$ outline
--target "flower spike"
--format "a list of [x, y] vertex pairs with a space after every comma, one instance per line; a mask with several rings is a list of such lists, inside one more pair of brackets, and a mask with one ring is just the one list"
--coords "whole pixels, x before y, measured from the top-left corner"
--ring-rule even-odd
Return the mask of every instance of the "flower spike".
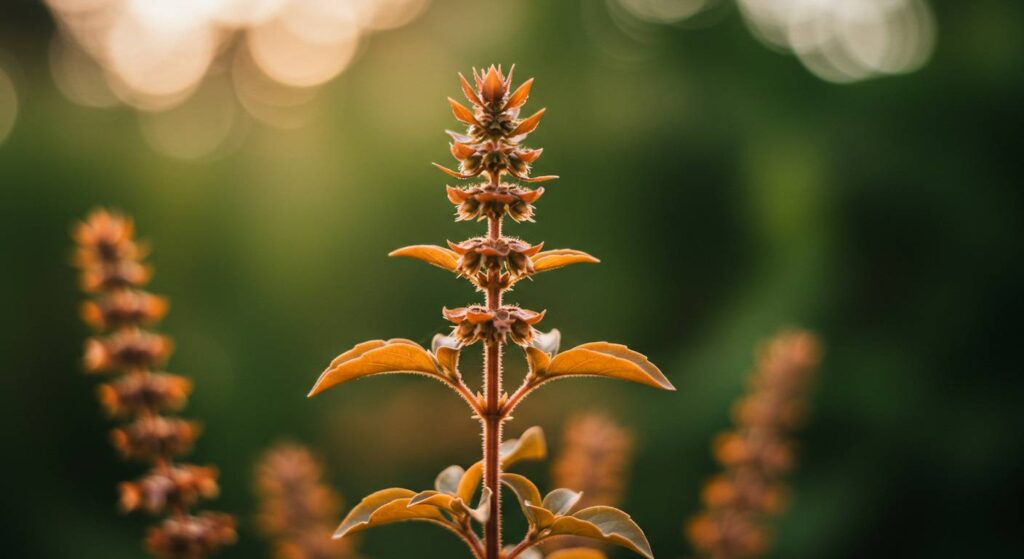
[[[513, 66], [506, 75], [498, 65], [472, 69], [472, 82], [459, 73], [459, 85], [470, 107], [448, 98], [454, 118], [466, 126], [464, 130], [448, 130], [450, 154], [459, 163], [456, 169], [433, 163], [439, 170], [456, 179], [476, 181], [468, 185], [445, 185], [446, 198], [455, 206], [455, 221], [487, 221], [487, 234], [443, 245], [412, 245], [394, 251], [389, 255], [414, 258], [446, 270], [467, 281], [486, 296], [484, 302], [442, 310], [442, 316], [451, 323], [450, 335], [435, 335], [429, 350], [405, 339], [367, 341], [338, 356], [319, 377], [310, 395], [354, 379], [395, 372], [427, 375], [453, 388], [472, 408], [483, 432], [484, 459], [469, 467], [451, 466], [437, 476], [434, 488], [418, 492], [402, 489], [387, 489], [371, 495], [352, 510], [335, 533], [338, 538], [378, 525], [408, 520], [428, 521], [442, 526], [462, 538], [476, 559], [532, 559], [541, 556], [534, 546], [548, 539], [557, 537], [588, 538], [622, 546], [650, 559], [653, 553], [642, 531], [626, 513], [608, 506], [580, 507], [580, 488], [558, 488], [544, 496], [528, 478], [503, 471], [519, 460], [544, 458], [547, 446], [539, 430], [530, 429], [518, 440], [502, 441], [503, 426], [518, 403], [534, 390], [552, 380], [582, 376], [617, 378], [665, 390], [675, 390], [665, 375], [644, 356], [621, 345], [595, 341], [559, 353], [561, 335], [556, 329], [544, 334], [536, 329], [547, 313], [505, 303], [503, 294], [526, 277], [580, 263], [598, 263], [597, 259], [585, 252], [569, 249], [543, 250], [544, 243], [534, 243], [502, 234], [505, 216], [516, 222], [534, 222], [536, 204], [546, 190], [529, 184], [557, 179], [556, 175], [530, 175], [544, 150], [523, 145], [540, 124], [545, 108], [524, 119], [519, 114], [531, 95], [533, 78], [513, 88]], [[502, 512], [499, 502], [501, 483], [514, 492], [531, 527], [524, 540], [505, 549], [500, 539]], [[511, 343], [523, 347], [530, 370], [512, 395], [502, 389], [501, 367], [503, 348]], [[469, 388], [459, 370], [461, 350], [475, 343], [483, 344], [485, 361], [480, 388]], [[604, 556], [575, 548], [550, 554], [551, 559], [594, 559]], [[483, 525], [482, 537], [472, 527], [474, 522]]]

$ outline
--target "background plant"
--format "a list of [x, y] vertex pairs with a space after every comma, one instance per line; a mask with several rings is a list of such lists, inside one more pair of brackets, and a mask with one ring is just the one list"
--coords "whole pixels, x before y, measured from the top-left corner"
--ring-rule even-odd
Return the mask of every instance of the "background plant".
[[336, 540], [331, 538], [335, 518], [342, 509], [342, 497], [323, 481], [323, 463], [307, 447], [294, 443], [279, 443], [265, 452], [255, 466], [255, 487], [258, 503], [257, 526], [272, 543], [274, 559], [353, 559], [357, 557], [355, 539]]
[[[577, 506], [582, 508], [596, 505], [619, 506], [622, 502], [630, 480], [635, 444], [634, 435], [631, 430], [619, 424], [610, 416], [601, 412], [591, 411], [571, 417], [564, 426], [560, 452], [551, 465], [551, 480], [556, 487], [572, 487], [583, 494]], [[563, 538], [545, 543], [544, 549], [552, 550], [575, 546], [601, 546], [600, 542], [589, 541], [582, 538]]]
[[[503, 440], [503, 426], [519, 403], [540, 386], [552, 380], [574, 376], [593, 376], [623, 379], [667, 390], [675, 389], [660, 371], [642, 355], [616, 343], [593, 342], [559, 353], [560, 331], [538, 332], [534, 327], [546, 314], [504, 303], [503, 295], [519, 282], [536, 274], [573, 264], [598, 262], [591, 255], [573, 249], [542, 250], [543, 243], [534, 245], [502, 234], [505, 215], [517, 222], [534, 220], [534, 203], [544, 192], [543, 188], [530, 189], [517, 184], [547, 181], [557, 176], [530, 176], [530, 167], [543, 150], [526, 148], [522, 142], [537, 128], [545, 108], [524, 119], [519, 114], [532, 89], [532, 78], [512, 90], [512, 69], [507, 76], [494, 65], [474, 77], [475, 87], [460, 74], [462, 90], [473, 109], [448, 98], [455, 118], [467, 126], [466, 133], [451, 132], [450, 152], [460, 163], [458, 171], [435, 165], [457, 179], [486, 179], [470, 187], [446, 187], [459, 221], [486, 221], [488, 234], [448, 246], [416, 245], [396, 250], [390, 255], [416, 258], [457, 274], [485, 295], [485, 303], [443, 310], [444, 317], [454, 324], [451, 336], [436, 335], [429, 351], [407, 339], [373, 340], [358, 345], [337, 357], [314, 384], [310, 397], [341, 383], [373, 375], [397, 372], [422, 374], [442, 382], [460, 394], [480, 421], [483, 435], [483, 459], [470, 467], [450, 466], [437, 475], [434, 490], [385, 489], [369, 496], [352, 509], [334, 535], [339, 538], [374, 526], [409, 520], [429, 521], [450, 530], [465, 541], [475, 557], [513, 559], [543, 540], [559, 536], [583, 536], [622, 545], [646, 557], [654, 556], [643, 532], [626, 513], [609, 506], [593, 506], [571, 513], [581, 495], [568, 488], [558, 488], [542, 498], [536, 486], [524, 476], [503, 471], [521, 460], [544, 458], [547, 448], [539, 428], [528, 429], [520, 439]], [[502, 550], [500, 486], [504, 483], [516, 496], [530, 527], [521, 542]], [[509, 342], [522, 348], [530, 367], [521, 384], [511, 395], [503, 389], [502, 350]], [[474, 394], [464, 381], [458, 364], [462, 349], [482, 341], [485, 353], [481, 391]], [[483, 525], [483, 538], [474, 530], [473, 521]], [[482, 482], [478, 504], [471, 503]], [[518, 182], [502, 182], [503, 176]]]
[[734, 429], [719, 435], [714, 441], [714, 456], [725, 470], [706, 482], [702, 495], [706, 510], [688, 521], [687, 532], [694, 547], [707, 559], [752, 559], [763, 556], [770, 547], [770, 519], [785, 509], [786, 493], [783, 478], [795, 465], [795, 452], [790, 433], [802, 423], [806, 414], [806, 392], [821, 359], [820, 341], [807, 331], [784, 331], [767, 341], [759, 351], [755, 371], [751, 374], [749, 392], [733, 406]]
[[109, 416], [130, 422], [111, 431], [111, 441], [123, 459], [150, 464], [151, 470], [138, 480], [120, 484], [120, 507], [124, 512], [142, 511], [167, 517], [147, 533], [146, 544], [151, 554], [170, 559], [199, 559], [235, 541], [234, 519], [227, 514], [211, 512], [192, 514], [189, 510], [201, 500], [215, 497], [218, 492], [216, 468], [174, 462], [179, 457], [189, 453], [200, 430], [199, 423], [165, 415], [184, 407], [192, 385], [187, 378], [161, 371], [174, 346], [170, 338], [148, 330], [150, 326], [163, 318], [169, 305], [165, 299], [142, 290], [153, 273], [143, 260], [147, 250], [135, 240], [132, 219], [103, 209], [92, 212], [85, 221], [77, 225], [73, 234], [77, 247], [73, 261], [81, 270], [81, 288], [94, 296], [82, 305], [82, 319], [100, 334], [86, 340], [84, 366], [87, 373], [117, 375], [116, 379], [100, 385], [97, 395]]
[[[128, 210], [157, 246], [154, 288], [175, 294], [164, 327], [178, 341], [171, 365], [196, 383], [187, 411], [206, 426], [193, 455], [220, 468], [218, 509], [251, 513], [251, 463], [272, 441], [291, 436], [318, 448], [350, 503], [382, 486], [421, 487], [434, 466], [474, 462], [480, 449], [477, 426], [439, 383], [391, 380], [364, 383], [306, 401], [310, 373], [347, 341], [403, 335], [429, 347], [440, 305], [471, 301], [461, 281], [377, 257], [401, 245], [467, 237], [422, 169], [424, 160], [443, 162], [448, 147], [436, 136], [447, 120], [436, 104], [454, 90], [453, 72], [499, 54], [537, 77], [536, 98], [551, 108], [534, 140], [547, 148], [537, 170], [563, 175], [541, 201], [538, 223], [518, 233], [601, 256], [601, 269], [579, 266], [543, 276], [509, 300], [548, 310], [567, 347], [603, 335], [645, 352], [681, 390], [671, 396], [619, 382], [553, 383], [520, 405], [508, 435], [536, 423], [551, 435], [569, 415], [604, 403], [640, 435], [626, 509], [644, 528], [660, 559], [688, 556], [679, 522], [698, 509], [701, 481], [714, 470], [707, 440], [728, 423], [727, 405], [740, 391], [752, 346], [784, 321], [812, 326], [828, 340], [828, 378], [815, 393], [814, 420], [801, 434], [800, 468], [788, 478], [798, 490], [784, 517], [774, 522], [774, 554], [791, 559], [856, 559], [897, 554], [937, 557], [1022, 556], [1013, 488], [1024, 463], [1019, 447], [1021, 375], [1014, 334], [1021, 311], [1019, 156], [1020, 126], [1014, 102], [1023, 95], [1021, 44], [1004, 38], [1024, 37], [1024, 2], [932, 2], [941, 37], [931, 62], [919, 73], [841, 86], [821, 82], [794, 59], [764, 50], [735, 13], [710, 27], [647, 29], [625, 46], [604, 2], [487, 3], [445, 0], [400, 30], [379, 34], [344, 75], [319, 91], [325, 117], [293, 131], [255, 130], [228, 155], [186, 164], [163, 157], [139, 140], [139, 122], [129, 110], [82, 109], [63, 99], [47, 64], [54, 23], [40, 2], [9, 2], [0, 23], [0, 64], [17, 91], [17, 122], [0, 149], [0, 246], [7, 321], [0, 321], [0, 353], [5, 359], [3, 491], [13, 505], [2, 510], [6, 554], [41, 559], [135, 559], [146, 515], [112, 516], [111, 488], [137, 473], [102, 444], [110, 427], [91, 397], [97, 377], [74, 374], [81, 350], [77, 284], [67, 278], [67, 224], [101, 201]], [[362, 545], [373, 558], [414, 557], [436, 527], [407, 524], [370, 533]], [[220, 554], [226, 558], [266, 557], [265, 543], [242, 521], [239, 542]], [[459, 557], [464, 544], [439, 532], [430, 541], [440, 557]], [[510, 353], [505, 376], [518, 381], [520, 360]], [[505, 530], [519, 534], [519, 515], [511, 510]], [[531, 477], [545, 473], [540, 464], [523, 464]]]

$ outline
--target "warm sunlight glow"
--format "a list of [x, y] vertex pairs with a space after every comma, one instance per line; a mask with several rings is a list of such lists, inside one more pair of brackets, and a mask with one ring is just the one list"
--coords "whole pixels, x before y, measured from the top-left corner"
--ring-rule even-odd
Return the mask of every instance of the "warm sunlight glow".
[[[125, 0], [45, 0], [58, 22], [58, 35], [50, 49], [51, 72], [60, 91], [71, 101], [88, 107], [107, 107], [122, 103], [146, 112], [169, 111], [185, 103], [202, 103], [205, 96], [198, 95], [214, 70], [223, 69], [229, 73], [226, 82], [232, 102], [263, 123], [291, 128], [310, 122], [314, 105], [308, 103], [317, 93], [308, 89], [321, 86], [340, 75], [351, 64], [368, 34], [407, 25], [424, 11], [430, 0]], [[152, 144], [166, 147], [173, 144], [159, 117], [144, 116], [143, 127]], [[191, 149], [160, 149], [166, 153], [191, 154]], [[190, 105], [189, 114], [213, 110], [214, 106], [202, 109]]]

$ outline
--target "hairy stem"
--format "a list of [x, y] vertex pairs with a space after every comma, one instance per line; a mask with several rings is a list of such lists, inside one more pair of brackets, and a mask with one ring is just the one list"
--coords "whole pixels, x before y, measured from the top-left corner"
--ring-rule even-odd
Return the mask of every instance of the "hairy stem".
[[[485, 369], [484, 374], [486, 405], [482, 419], [484, 426], [484, 483], [491, 491], [488, 522], [485, 527], [485, 537], [486, 559], [499, 559], [501, 547], [500, 469], [499, 449], [502, 437], [502, 415], [498, 405], [502, 388], [501, 369], [501, 343], [497, 341], [488, 341], [486, 345]], [[500, 286], [500, 270], [492, 269], [488, 271], [486, 295], [486, 302], [488, 310], [497, 310], [502, 304], [502, 290]], [[501, 218], [490, 218], [488, 224], [488, 236], [491, 240], [500, 238], [502, 226]], [[492, 174], [491, 185], [497, 186], [498, 176]]]

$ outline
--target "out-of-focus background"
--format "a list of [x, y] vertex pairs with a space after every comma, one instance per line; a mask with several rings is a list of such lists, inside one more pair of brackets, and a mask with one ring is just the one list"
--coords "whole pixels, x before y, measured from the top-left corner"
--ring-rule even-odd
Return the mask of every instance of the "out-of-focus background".
[[[424, 342], [447, 327], [439, 311], [477, 298], [463, 283], [418, 263], [385, 258], [393, 247], [474, 236], [480, 227], [453, 223], [442, 177], [428, 163], [449, 161], [445, 130], [455, 126], [444, 98], [458, 94], [456, 73], [489, 63], [517, 64], [517, 75], [538, 78], [529, 107], [550, 109], [530, 144], [546, 148], [537, 171], [562, 175], [539, 203], [537, 223], [512, 227], [526, 239], [593, 252], [604, 262], [545, 275], [516, 289], [510, 300], [548, 311], [544, 326], [561, 328], [567, 345], [601, 339], [622, 342], [651, 356], [680, 390], [673, 394], [603, 381], [557, 382], [523, 404], [508, 432], [541, 424], [558, 452], [562, 425], [575, 412], [599, 409], [635, 433], [633, 474], [624, 502], [663, 559], [690, 555], [681, 526], [698, 508], [702, 481], [714, 471], [709, 441], [729, 423], [729, 404], [742, 392], [756, 342], [787, 325], [819, 331], [828, 349], [813, 400], [813, 420], [803, 432], [790, 510], [777, 524], [774, 557], [1009, 557], [1023, 553], [1019, 516], [1024, 448], [1020, 443], [1022, 268], [1021, 101], [1024, 97], [1024, 4], [1003, 1], [861, 0], [610, 0], [470, 2], [464, 0], [252, 1], [17, 0], [0, 6], [0, 285], [6, 300], [2, 325], [3, 539], [6, 556], [75, 559], [140, 557], [144, 518], [116, 513], [115, 485], [140, 471], [115, 459], [94, 395], [95, 380], [81, 375], [77, 279], [69, 264], [69, 224], [98, 204], [130, 212], [153, 247], [154, 291], [171, 297], [172, 311], [162, 327], [178, 341], [170, 370], [193, 376], [197, 389], [186, 414], [206, 424], [193, 458], [220, 467], [224, 492], [214, 506], [240, 515], [241, 539], [223, 558], [268, 556], [253, 528], [252, 463], [264, 448], [285, 437], [319, 450], [331, 481], [349, 502], [386, 486], [427, 487], [441, 467], [476, 460], [479, 426], [440, 384], [410, 376], [360, 382], [307, 401], [305, 394], [327, 361], [360, 340], [398, 336]], [[404, 525], [367, 533], [361, 548], [370, 557], [461, 557], [461, 543], [424, 525]], [[510, 378], [517, 379], [523, 366], [510, 354]], [[536, 464], [525, 471], [544, 480], [548, 467]]]

